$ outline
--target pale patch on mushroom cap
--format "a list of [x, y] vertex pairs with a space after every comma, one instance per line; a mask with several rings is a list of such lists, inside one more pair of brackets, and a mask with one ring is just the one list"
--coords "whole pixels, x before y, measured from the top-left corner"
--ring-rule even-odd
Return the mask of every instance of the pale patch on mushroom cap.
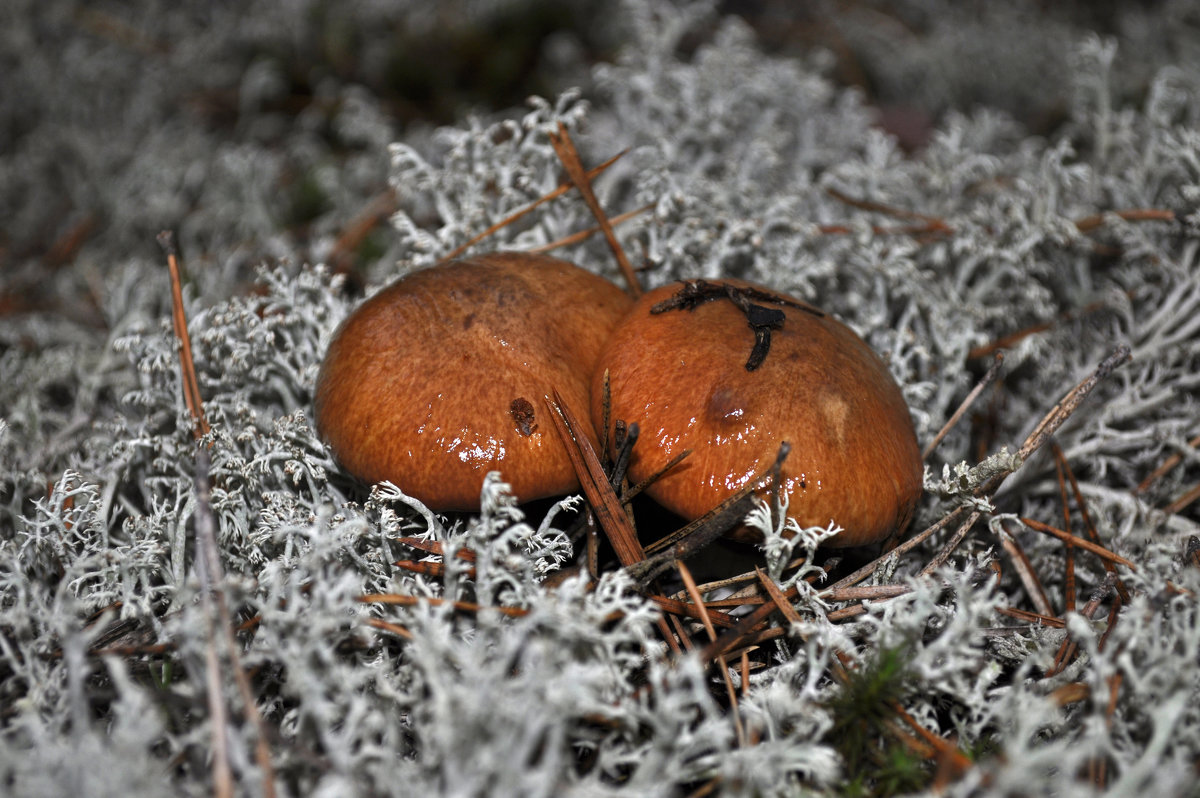
[[[850, 329], [830, 316], [779, 304], [786, 317], [781, 327], [771, 330], [769, 348], [761, 365], [749, 372], [745, 364], [756, 339], [743, 310], [724, 298], [652, 314], [651, 307], [674, 296], [681, 286], [674, 283], [644, 295], [614, 331], [601, 356], [592, 385], [593, 421], [601, 423], [603, 371], [610, 370], [611, 417], [640, 425], [640, 434], [628, 471], [633, 482], [651, 476], [685, 448], [693, 453], [647, 491], [665, 507], [689, 519], [702, 515], [740, 489], [772, 463], [783, 440], [793, 445], [783, 469], [783, 485], [790, 501], [788, 513], [803, 526], [825, 526], [834, 520], [845, 529], [825, 545], [854, 546], [882, 540], [907, 526], [922, 488], [922, 461], [908, 407], [883, 361]], [[722, 280], [720, 284], [770, 293], [795, 304], [800, 301], [739, 280]]]
[[314, 403], [318, 430], [345, 469], [366, 482], [388, 481], [437, 510], [478, 510], [481, 483], [488, 471], [499, 470], [522, 501], [571, 492], [578, 485], [564, 447], [547, 417], [543, 397], [556, 388], [570, 406], [587, 408], [590, 373], [609, 331], [633, 301], [612, 283], [560, 259], [524, 253], [492, 253], [415, 272], [382, 289], [353, 312], [336, 331], [317, 379]]

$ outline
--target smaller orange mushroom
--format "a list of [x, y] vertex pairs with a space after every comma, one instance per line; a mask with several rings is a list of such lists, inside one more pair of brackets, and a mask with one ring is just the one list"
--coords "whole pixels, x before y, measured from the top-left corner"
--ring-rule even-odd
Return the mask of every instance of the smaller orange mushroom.
[[908, 525], [922, 489], [923, 464], [910, 415], [899, 388], [882, 360], [848, 327], [800, 300], [740, 280], [667, 285], [643, 296], [613, 332], [597, 365], [592, 388], [592, 418], [598, 426], [603, 413], [603, 374], [610, 372], [611, 417], [640, 425], [640, 436], [628, 466], [631, 480], [640, 481], [659, 471], [678, 453], [689, 448], [693, 453], [646, 490], [661, 505], [689, 519], [697, 518], [742, 489], [773, 462], [782, 441], [793, 447], [782, 469], [782, 491], [789, 500], [788, 514], [802, 526], [826, 526], [834, 521], [844, 529], [825, 544], [840, 548], [875, 543], [900, 532]]
[[617, 286], [564, 260], [525, 253], [496, 253], [438, 265], [409, 275], [389, 285], [359, 306], [336, 331], [317, 378], [314, 405], [318, 430], [344, 469], [366, 482], [388, 480], [435, 510], [478, 511], [484, 475], [498, 469], [521, 502], [567, 493], [579, 486], [565, 448], [545, 414], [543, 398], [556, 388], [569, 404], [586, 408], [591, 370], [611, 329], [633, 302]]

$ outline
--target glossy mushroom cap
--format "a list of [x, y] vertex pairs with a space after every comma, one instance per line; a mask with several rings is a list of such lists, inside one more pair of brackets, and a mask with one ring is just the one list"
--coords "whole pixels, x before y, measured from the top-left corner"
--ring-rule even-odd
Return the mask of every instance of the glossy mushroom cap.
[[479, 510], [481, 484], [487, 471], [500, 470], [521, 502], [571, 492], [578, 484], [565, 449], [547, 415], [543, 397], [556, 388], [568, 404], [582, 409], [588, 407], [590, 372], [611, 329], [633, 301], [612, 283], [560, 259], [524, 253], [496, 253], [435, 266], [409, 275], [388, 286], [360, 305], [336, 331], [317, 379], [314, 402], [318, 430], [344, 468], [367, 483], [388, 480], [435, 510]]
[[[783, 468], [783, 487], [789, 499], [788, 514], [805, 527], [836, 522], [845, 529], [825, 545], [839, 547], [864, 545], [886, 539], [907, 526], [922, 489], [923, 466], [908, 408], [885, 364], [852, 330], [820, 311], [751, 298], [748, 303], [784, 312], [780, 325], [769, 330], [769, 345], [760, 365], [749, 371], [745, 368], [757, 341], [745, 310], [726, 297], [652, 314], [653, 306], [679, 296], [679, 283], [645, 294], [613, 332], [598, 363], [592, 386], [593, 423], [601, 425], [604, 369], [610, 372], [611, 417], [640, 425], [628, 472], [635, 483], [654, 474], [685, 448], [693, 453], [648, 489], [648, 493], [667, 508], [689, 519], [702, 515], [739, 490], [774, 462], [781, 441], [793, 446]], [[729, 286], [803, 305], [799, 300], [742, 281], [726, 280], [707, 286]]]

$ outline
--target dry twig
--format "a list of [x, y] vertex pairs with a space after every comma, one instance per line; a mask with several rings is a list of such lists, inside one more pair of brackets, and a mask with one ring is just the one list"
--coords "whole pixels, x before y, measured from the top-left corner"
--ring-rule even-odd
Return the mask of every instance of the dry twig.
[[646, 556], [633, 527], [608, 479], [598, 458], [580, 423], [556, 391], [553, 399], [546, 396], [545, 401], [556, 429], [566, 449], [582, 485], [584, 492], [602, 530], [608, 538], [623, 567], [627, 568], [644, 560]]
[[958, 423], [966, 412], [984, 390], [996, 380], [1004, 359], [1003, 352], [997, 352], [992, 365], [979, 382], [972, 390], [927, 446], [922, 454], [923, 459], [927, 459], [953, 427]]
[[[730, 707], [735, 730], [740, 747], [746, 746], [746, 737], [738, 706], [737, 694], [732, 682], [727, 661], [723, 654], [717, 654], [717, 661], [730, 701]], [[700, 610], [700, 617], [710, 641], [716, 641], [716, 633], [703, 602], [703, 598], [698, 589], [690, 571], [682, 561], [676, 561], [675, 565], [678, 570], [693, 603]]]
[[[1171, 471], [1183, 461], [1184, 455], [1179, 451], [1164, 460], [1164, 462], [1142, 481], [1133, 491], [1135, 495], [1144, 493], [1159, 479]], [[1194, 449], [1200, 446], [1200, 434], [1186, 442], [1187, 447]]]
[[263, 795], [268, 798], [276, 796], [274, 772], [267, 740], [267, 731], [260, 715], [249, 680], [241, 664], [237, 643], [233, 636], [234, 624], [223, 592], [215, 586], [223, 579], [210, 499], [209, 458], [207, 450], [198, 451], [196, 477], [197, 505], [195, 517], [197, 545], [196, 568], [202, 587], [201, 596], [207, 631], [206, 657], [209, 707], [213, 711], [214, 757], [215, 778], [220, 794], [232, 796], [232, 777], [229, 769], [227, 741], [224, 736], [226, 724], [218, 658], [215, 641], [214, 603], [227, 653], [246, 719], [254, 727], [256, 736], [255, 758], [262, 772]]
[[621, 271], [628, 284], [630, 294], [636, 298], [643, 293], [635, 272], [622, 248], [617, 240], [611, 224], [595, 196], [588, 177], [578, 153], [565, 126], [560, 121], [557, 134], [550, 134], [551, 142], [571, 180], [580, 191], [586, 203], [598, 222], [617, 260]]
[[[452, 260], [460, 256], [473, 246], [504, 227], [516, 222], [540, 206], [561, 196], [573, 187], [574, 182], [565, 182], [529, 205], [511, 214], [470, 239], [447, 255], [445, 260]], [[589, 181], [600, 175], [625, 154], [628, 150], [623, 150], [615, 156], [586, 172], [586, 179]]]
[[[601, 226], [594, 226], [540, 246], [532, 248], [528, 251], [536, 253], [544, 253], [585, 241], [598, 232], [602, 231]], [[648, 204], [638, 208], [610, 218], [610, 223], [615, 226], [653, 209], [654, 204]]]
[[1020, 580], [1038, 612], [1045, 616], [1051, 616], [1055, 614], [1039, 578], [1032, 564], [1018, 542], [1002, 527], [1000, 537], [1002, 547], [1009, 555]]
[[[1080, 612], [1080, 615], [1086, 619], [1091, 620], [1102, 602], [1112, 593], [1115, 582], [1115, 577], [1111, 572], [1093, 593], [1088, 602]], [[1048, 678], [1062, 672], [1070, 662], [1078, 646], [1077, 642], [1069, 638], [1064, 640], [1057, 653], [1054, 664], [1043, 674]]]
[[1057, 326], [1091, 314], [1107, 307], [1108, 303], [1104, 301], [1096, 301], [1076, 310], [1065, 311], [1052, 320], [1037, 323], [970, 350], [967, 355], [968, 359], [980, 359], [1005, 349], [1009, 349], [1022, 340], [1038, 333], [1047, 331]]
[[164, 231], [158, 235], [158, 241], [167, 256], [172, 292], [172, 321], [175, 334], [180, 343], [180, 357], [181, 377], [186, 405], [194, 421], [193, 433], [197, 440], [210, 433], [210, 428], [205, 416], [196, 373], [186, 315], [183, 303], [180, 270], [178, 260], [178, 253], [173, 234], [169, 231]]
[[1110, 562], [1126, 566], [1132, 570], [1136, 570], [1136, 565], [1130, 561], [1116, 554], [1104, 547], [1088, 540], [1078, 538], [1065, 531], [1031, 518], [1021, 517], [1020, 521], [1030, 529], [1054, 536], [1080, 548], [1085, 549]]
[[[1066, 475], [1070, 470], [1064, 454], [1056, 442], [1052, 442], [1051, 448], [1056, 461], [1056, 474], [1059, 486], [1064, 519], [1063, 529], [1071, 531], [1071, 516], [1066, 487]], [[1069, 541], [1064, 550], [1064, 593], [1065, 599], [1064, 612], [1074, 612], [1076, 603], [1075, 568], [1075, 548]], [[1074, 483], [1073, 472], [1071, 478]]]
[[353, 262], [353, 255], [373, 229], [385, 218], [393, 213], [398, 205], [395, 189], [388, 188], [370, 200], [366, 206], [348, 225], [334, 243], [328, 260], [335, 272], [342, 273], [349, 271]]

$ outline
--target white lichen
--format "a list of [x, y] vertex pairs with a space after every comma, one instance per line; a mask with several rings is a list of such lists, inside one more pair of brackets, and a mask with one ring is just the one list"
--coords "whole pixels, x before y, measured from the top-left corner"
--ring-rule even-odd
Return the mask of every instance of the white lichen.
[[[1200, 736], [1200, 571], [1183, 556], [1197, 511], [1171, 507], [1195, 485], [1200, 343], [1200, 33], [1187, 0], [1110, 11], [1107, 39], [1071, 4], [860, 3], [836, 17], [837, 36], [875, 76], [876, 98], [832, 81], [833, 53], [809, 45], [797, 56], [768, 56], [746, 20], [718, 17], [714, 4], [632, 0], [596, 22], [622, 43], [608, 63], [576, 65], [583, 84], [518, 110], [482, 110], [446, 127], [400, 122], [374, 92], [398, 55], [391, 35], [492, 18], [524, 3], [453, 0], [443, 18], [425, 3], [366, 0], [329, 4], [99, 3], [15, 0], [0, 8], [0, 210], [5, 287], [0, 293], [0, 793], [32, 795], [213, 795], [211, 718], [206, 697], [206, 638], [193, 528], [211, 511], [241, 665], [250, 676], [280, 795], [747, 795], [844, 794], [854, 777], [833, 735], [839, 668], [852, 678], [888, 652], [902, 659], [900, 702], [915, 722], [974, 757], [943, 795], [1194, 795]], [[650, 286], [693, 277], [743, 277], [790, 291], [841, 317], [881, 353], [911, 406], [920, 441], [930, 441], [985, 370], [988, 343], [1045, 323], [1009, 348], [1001, 377], [931, 456], [914, 532], [963, 504], [996, 522], [1021, 516], [1066, 525], [1053, 459], [1009, 454], [1062, 395], [1120, 343], [1133, 352], [1056, 434], [1102, 544], [1138, 565], [1117, 570], [1130, 597], [1110, 624], [1111, 596], [1090, 619], [1080, 611], [1109, 575], [1095, 555], [1074, 549], [1075, 613], [1067, 613], [1063, 542], [1007, 523], [1066, 625], [1061, 630], [997, 612], [1025, 604], [1025, 587], [981, 520], [943, 567], [920, 572], [957, 530], [950, 528], [886, 562], [859, 586], [907, 591], [863, 603], [822, 598], [819, 546], [837, 527], [803, 529], [761, 503], [746, 521], [765, 536], [757, 556], [802, 617], [762, 644], [746, 684], [733, 661], [743, 746], [719, 675], [664, 645], [655, 608], [618, 569], [588, 586], [578, 514], [582, 500], [568, 497], [540, 518], [526, 517], [498, 473], [483, 482], [481, 513], [446, 517], [386, 483], [363, 487], [344, 475], [314, 431], [310, 397], [324, 347], [356, 300], [335, 263], [340, 237], [373, 198], [395, 191], [395, 214], [371, 238], [374, 256], [353, 273], [370, 290], [445, 253], [560, 184], [562, 168], [546, 135], [562, 123], [591, 165], [629, 148], [595, 186], [610, 213], [652, 206], [616, 230]], [[198, 498], [192, 417], [184, 403], [166, 270], [151, 242], [162, 227], [176, 227], [184, 255], [184, 301], [207, 420], [212, 492], [207, 508]], [[479, 246], [520, 250], [542, 245], [594, 224], [585, 203], [570, 193]], [[264, 774], [221, 643], [229, 758], [246, 794], [261, 794]], [[932, 110], [926, 143], [911, 153], [875, 124], [880, 96]], [[562, 253], [597, 273], [617, 275], [600, 237]], [[69, 263], [56, 265], [46, 244], [84, 231]], [[1047, 677], [1065, 639], [1079, 646], [1069, 670]], [[1172, 454], [1182, 463], [1142, 490], [1137, 485]], [[293, 114], [293, 80], [309, 80], [310, 102]], [[976, 496], [981, 485], [1012, 471], [999, 496]], [[1066, 118], [1033, 131], [1037, 110]]]

